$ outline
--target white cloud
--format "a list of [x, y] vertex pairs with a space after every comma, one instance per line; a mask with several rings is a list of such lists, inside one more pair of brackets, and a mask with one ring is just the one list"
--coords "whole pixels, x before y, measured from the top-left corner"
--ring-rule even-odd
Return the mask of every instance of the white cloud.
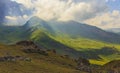
[[11, 20], [17, 20], [17, 18], [13, 16], [5, 16], [6, 19]]
[[117, 0], [106, 0], [106, 2], [112, 1], [115, 2]]
[[23, 15], [24, 20], [25, 19], [26, 19], [30, 18], [26, 15]]
[[17, 1], [15, 2], [23, 4], [28, 8], [29, 8], [33, 5], [32, 4], [31, 0], [13, 0], [11, 1]]
[[95, 26], [100, 27], [104, 29], [113, 28], [119, 28], [120, 26], [120, 12], [116, 10], [115, 10], [111, 13], [112, 12], [107, 12], [101, 15], [95, 17], [87, 20], [85, 21], [84, 22], [88, 24], [94, 25]]
[[[85, 22], [85, 23], [93, 25], [99, 27], [106, 29], [106, 28], [119, 27], [120, 27], [119, 20], [120, 22], [120, 12], [118, 11], [113, 11], [112, 13], [107, 9], [109, 9], [106, 3], [106, 2], [111, 1], [116, 1], [114, 0], [13, 0], [15, 1], [22, 4], [27, 8], [30, 9], [34, 9], [32, 16], [37, 16], [41, 18], [41, 19], [48, 20], [59, 20], [64, 21], [73, 20], [81, 22]], [[24, 15], [23, 18], [26, 19], [24, 18], [29, 18], [29, 16]]]
[[[41, 19], [48, 20], [54, 20], [54, 19], [66, 21], [64, 20], [73, 20], [82, 21], [90, 18], [96, 16], [96, 15], [105, 11], [106, 11], [107, 7], [105, 3], [105, 0], [83, 0], [85, 1], [81, 0], [16, 0], [16, 2], [24, 4], [24, 6], [26, 6], [28, 8], [33, 8], [35, 10], [33, 14], [34, 15], [40, 17]], [[99, 2], [99, 6], [98, 4]]]
[[5, 21], [6, 25], [11, 25], [9, 26], [14, 25], [23, 25], [27, 20], [28, 18], [29, 20], [29, 16], [25, 15], [21, 16], [5, 16], [6, 20]]

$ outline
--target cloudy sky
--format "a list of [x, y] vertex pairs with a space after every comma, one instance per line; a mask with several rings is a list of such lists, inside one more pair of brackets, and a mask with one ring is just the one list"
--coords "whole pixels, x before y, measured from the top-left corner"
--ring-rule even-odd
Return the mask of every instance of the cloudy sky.
[[[120, 28], [120, 0], [13, 0], [11, 1], [16, 1], [18, 3], [22, 4], [28, 9], [33, 10], [32, 14], [28, 16], [27, 14], [23, 14], [25, 15], [21, 17], [28, 18], [32, 16], [37, 16], [42, 19], [49, 21], [51, 20], [64, 21], [74, 20], [79, 22], [86, 23], [90, 25], [93, 25], [104, 29], [111, 28]], [[12, 16], [13, 17], [9, 16], [6, 16], [6, 18], [15, 20], [16, 17]]]

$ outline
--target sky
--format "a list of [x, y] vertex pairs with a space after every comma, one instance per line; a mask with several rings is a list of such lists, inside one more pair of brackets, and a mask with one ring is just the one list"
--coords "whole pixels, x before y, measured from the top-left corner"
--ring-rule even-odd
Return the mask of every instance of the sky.
[[[103, 29], [116, 28], [120, 28], [120, 0], [13, 0], [11, 1], [16, 1], [18, 3], [23, 5], [28, 9], [33, 10], [32, 14], [28, 16], [27, 14], [24, 14], [24, 16], [21, 16], [27, 19], [28, 18], [33, 17], [31, 16], [36, 16], [44, 20], [49, 21], [53, 20], [60, 21], [66, 21], [73, 20], [79, 22], [84, 23], [95, 26], [99, 27]], [[18, 18], [15, 16], [6, 16], [7, 19], [14, 20]]]

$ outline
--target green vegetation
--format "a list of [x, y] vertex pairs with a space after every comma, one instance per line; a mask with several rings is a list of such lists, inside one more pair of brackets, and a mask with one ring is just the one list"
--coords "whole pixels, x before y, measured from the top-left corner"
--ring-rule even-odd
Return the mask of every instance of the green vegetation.
[[23, 52], [22, 49], [24, 47], [20, 46], [14, 46], [0, 45], [0, 57], [3, 57], [7, 55], [6, 53], [10, 53], [8, 54], [12, 56], [17, 56], [15, 55], [26, 57], [31, 58], [31, 62], [27, 61], [17, 61], [13, 62], [15, 61], [0, 62], [0, 73], [34, 73], [32, 72], [37, 73], [86, 73], [75, 69], [76, 64], [75, 61], [74, 61], [71, 59], [67, 58], [63, 58], [59, 55], [55, 54], [51, 52], [48, 52], [48, 56], [45, 56], [40, 54], [34, 53], [32, 54]]
[[[23, 51], [25, 49], [31, 46], [32, 47], [31, 48], [35, 49], [33, 44], [33, 48], [31, 45], [30, 46], [28, 45], [24, 46], [20, 45], [10, 45], [12, 46], [0, 44], [0, 73], [34, 73], [32, 72], [37, 73], [89, 73], [83, 70], [79, 70], [75, 68], [77, 68], [77, 63], [78, 65], [77, 61], [81, 63], [82, 63], [81, 60], [82, 62], [81, 58], [78, 59], [81, 59], [76, 61], [75, 59], [70, 58], [70, 56], [60, 55], [59, 54], [52, 51], [53, 50], [45, 51], [48, 55], [41, 54], [37, 53], [27, 53]], [[107, 73], [109, 71], [114, 70], [114, 67], [116, 67], [115, 70], [118, 71], [120, 70], [118, 65], [120, 61], [119, 60], [117, 61], [113, 61], [108, 63], [103, 66], [97, 66], [91, 65], [90, 68], [92, 72], [93, 73], [99, 73], [97, 72]], [[30, 61], [26, 60], [23, 60], [1, 61], [1, 57], [5, 57], [6, 56], [19, 56], [28, 58], [32, 59]], [[87, 65], [86, 61], [87, 61], [85, 58], [85, 62]], [[85, 66], [87, 69], [89, 66], [88, 67]]]
[[[60, 43], [64, 43], [63, 44], [73, 48], [78, 51], [80, 51], [80, 53], [84, 53], [83, 56], [87, 55], [86, 56], [88, 57], [93, 56], [91, 57], [96, 59], [89, 59], [89, 60], [92, 64], [103, 65], [108, 62], [112, 61], [113, 60], [120, 60], [120, 45], [118, 44], [114, 44], [102, 42], [94, 40], [92, 40], [84, 38], [76, 38], [78, 39], [72, 38], [66, 36], [64, 37], [57, 37], [54, 39], [60, 42]], [[112, 50], [110, 52], [109, 48], [107, 51], [107, 46], [108, 47]], [[106, 47], [105, 49], [101, 49], [104, 47]], [[117, 51], [119, 52], [115, 52], [115, 50]], [[113, 50], [111, 49], [114, 48]], [[107, 54], [108, 53], [110, 54]]]
[[[47, 22], [36, 17], [34, 17], [29, 20], [28, 20], [24, 26], [0, 26], [0, 42], [3, 43], [8, 44], [12, 44], [19, 41], [26, 40], [30, 40], [34, 41], [37, 45], [43, 48], [48, 50], [55, 49], [58, 54], [64, 55], [68, 55], [73, 58], [83, 57], [84, 58], [89, 59], [89, 61], [93, 64], [102, 65], [110, 61], [115, 60], [119, 60], [120, 58], [120, 43], [119, 45], [120, 39], [120, 35], [119, 35], [112, 33], [107, 32], [96, 27], [91, 26], [84, 24], [72, 21], [68, 22], [55, 22], [54, 24], [52, 23]], [[17, 51], [13, 52], [17, 54], [19, 51], [16, 50]], [[15, 50], [13, 46], [11, 51]], [[21, 52], [22, 55], [26, 54], [22, 52]], [[7, 48], [8, 46], [4, 47], [2, 48]], [[9, 51], [9, 49], [6, 50]], [[2, 55], [2, 52], [1, 53]]]
[[[47, 32], [43, 32], [43, 30], [37, 30], [33, 32], [31, 36], [31, 39], [37, 43], [37, 44], [42, 46], [47, 49], [54, 49], [59, 53], [63, 55], [66, 54], [71, 56], [72, 57], [79, 57], [79, 56], [89, 59], [89, 60], [92, 64], [103, 65], [106, 63], [111, 61], [114, 60], [118, 59], [119, 61], [120, 57], [119, 53], [120, 49], [120, 45], [108, 43], [103, 42], [94, 40], [92, 40], [80, 37], [78, 38], [72, 38], [66, 35], [67, 36], [56, 36], [56, 37], [51, 35]], [[108, 50], [107, 48], [108, 46]]]
[[[118, 44], [105, 43], [105, 42], [98, 41], [85, 38], [80, 37], [82, 38], [75, 38], [65, 37], [61, 37], [57, 36], [56, 38], [55, 36], [55, 40], [56, 40], [62, 43], [75, 49], [79, 51], [80, 50], [86, 50], [97, 49], [101, 49], [101, 48], [106, 46], [110, 47], [114, 47], [118, 49], [119, 51], [120, 49], [120, 45]], [[54, 38], [54, 37], [53, 36], [53, 38]]]

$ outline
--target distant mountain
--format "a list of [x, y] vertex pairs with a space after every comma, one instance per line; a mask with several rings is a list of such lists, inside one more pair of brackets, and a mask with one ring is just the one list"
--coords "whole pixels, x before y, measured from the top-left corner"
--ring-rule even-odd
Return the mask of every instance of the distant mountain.
[[120, 35], [120, 31], [118, 34]]
[[[27, 39], [29, 35], [29, 33], [21, 26], [7, 26], [1, 25], [0, 28], [0, 42], [3, 43], [7, 44], [14, 43], [18, 41]], [[26, 34], [26, 32], [27, 32], [27, 33]], [[24, 33], [25, 33], [25, 34], [24, 35]]]
[[[100, 59], [99, 55], [109, 55], [116, 53], [117, 52], [115, 52], [110, 48], [112, 51], [108, 54], [102, 53], [103, 50], [106, 52], [109, 52], [109, 50], [103, 49], [102, 51], [102, 47], [101, 50], [91, 50], [90, 52], [90, 50], [83, 52], [79, 52], [75, 50], [69, 46], [62, 43], [60, 43], [60, 41], [53, 39], [56, 37], [58, 37], [62, 35], [63, 35], [64, 38], [64, 35], [70, 36], [69, 37], [74, 39], [83, 37], [88, 39], [102, 41], [102, 42], [115, 43], [119, 43], [120, 41], [120, 36], [114, 33], [107, 32], [96, 27], [85, 24], [79, 23], [74, 21], [64, 22], [48, 22], [38, 18], [39, 17], [34, 17], [32, 18], [26, 22], [27, 23], [23, 26], [26, 30], [27, 28], [27, 31], [26, 33], [30, 32], [29, 33], [29, 39], [36, 42], [38, 45], [42, 45], [44, 47], [48, 49], [54, 49], [60, 53], [65, 54], [65, 53], [75, 57], [76, 55], [76, 57], [81, 56], [88, 59]], [[112, 53], [113, 51], [114, 53]], [[88, 55], [89, 53], [89, 57]]]
[[120, 28], [109, 28], [111, 29], [107, 29], [107, 31], [116, 33], [120, 34]]
[[99, 28], [85, 24], [84, 24], [77, 22], [73, 21], [63, 22], [49, 22], [42, 20], [37, 17], [34, 17], [29, 20], [27, 22], [24, 26], [27, 28], [36, 29], [44, 29], [53, 34], [54, 32], [54, 35], [67, 35], [71, 37], [77, 38], [82, 37], [91, 39], [96, 40], [107, 42], [112, 43], [120, 43], [120, 36], [114, 33], [108, 32], [105, 31]]
[[[102, 30], [99, 28], [85, 24], [79, 23], [74, 21], [62, 22], [48, 22], [41, 19], [37, 17], [33, 17], [25, 23], [24, 26], [2, 26], [0, 27], [1, 29], [0, 34], [3, 34], [4, 36], [8, 35], [12, 37], [13, 37], [12, 35], [13, 33], [15, 37], [17, 33], [17, 40], [19, 36], [18, 35], [18, 34], [25, 37], [28, 36], [26, 37], [31, 37], [31, 34], [34, 34], [32, 33], [39, 30], [43, 30], [41, 31], [46, 32], [53, 35], [53, 36], [66, 35], [70, 36], [72, 38], [77, 38], [82, 37], [94, 40], [97, 40], [110, 43], [120, 43], [120, 35], [110, 32], [105, 32], [107, 31]], [[8, 32], [10, 33], [6, 34], [8, 30]], [[24, 34], [25, 32], [26, 34], [26, 35]]]
[[120, 36], [114, 33], [108, 32], [105, 31], [101, 29], [94, 26], [92, 26], [85, 24], [79, 23], [74, 21], [70, 21], [68, 22], [56, 22], [52, 23], [52, 26], [55, 30], [56, 31], [60, 33], [58, 34], [63, 33], [61, 34], [66, 34], [72, 37], [83, 37], [91, 39], [96, 40], [107, 42], [112, 43], [120, 43], [120, 39], [119, 41], [120, 37]]

